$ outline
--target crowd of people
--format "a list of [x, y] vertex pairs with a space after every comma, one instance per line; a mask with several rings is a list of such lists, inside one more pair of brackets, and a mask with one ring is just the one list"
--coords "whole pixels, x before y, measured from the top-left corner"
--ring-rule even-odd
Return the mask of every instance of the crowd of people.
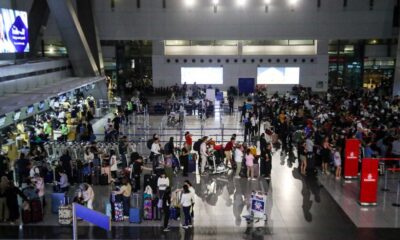
[[[64, 151], [55, 170], [55, 176], [49, 180], [46, 169], [34, 163], [45, 161], [49, 155], [42, 140], [36, 142], [28, 153], [21, 153], [15, 167], [19, 186], [14, 186], [14, 181], [0, 161], [1, 178], [0, 189], [0, 220], [14, 222], [19, 218], [17, 195], [27, 202], [37, 198], [43, 207], [46, 203], [45, 183], [55, 183], [54, 191], [67, 193], [75, 189], [74, 201], [96, 210], [94, 184], [113, 185], [111, 204], [121, 202], [123, 219], [129, 219], [132, 194], [148, 194], [164, 217], [164, 230], [168, 231], [168, 223], [174, 207], [181, 207], [185, 218], [183, 228], [189, 228], [192, 224], [192, 218], [195, 195], [190, 182], [186, 181], [182, 189], [175, 189], [176, 178], [180, 173], [185, 178], [197, 168], [192, 165], [198, 163], [198, 171], [203, 176], [223, 165], [233, 177], [254, 180], [260, 177], [271, 179], [272, 157], [275, 152], [289, 156], [289, 161], [298, 160], [300, 174], [306, 175], [316, 175], [318, 168], [323, 176], [333, 173], [338, 180], [341, 176], [344, 152], [346, 139], [355, 138], [360, 140], [362, 148], [362, 157], [400, 157], [399, 110], [400, 99], [396, 97], [379, 96], [372, 91], [339, 89], [331, 90], [325, 94], [314, 94], [306, 89], [296, 88], [296, 91], [282, 95], [275, 94], [268, 97], [261, 91], [248, 98], [239, 109], [244, 130], [244, 139], [241, 143], [234, 133], [226, 144], [220, 144], [205, 135], [195, 142], [190, 132], [185, 132], [185, 144], [179, 148], [173, 137], [162, 147], [159, 135], [155, 134], [146, 144], [150, 153], [147, 157], [144, 152], [139, 152], [135, 145], [129, 142], [125, 136], [121, 136], [119, 127], [123, 118], [119, 113], [105, 124], [106, 142], [117, 144], [100, 146], [95, 141], [85, 145], [81, 161], [77, 163], [69, 151]], [[130, 114], [135, 110], [129, 100], [126, 105], [126, 114]], [[149, 172], [153, 172], [156, 180], [152, 183], [148, 181]], [[117, 219], [114, 204], [112, 218]], [[398, 166], [398, 161], [392, 161], [391, 165]]]

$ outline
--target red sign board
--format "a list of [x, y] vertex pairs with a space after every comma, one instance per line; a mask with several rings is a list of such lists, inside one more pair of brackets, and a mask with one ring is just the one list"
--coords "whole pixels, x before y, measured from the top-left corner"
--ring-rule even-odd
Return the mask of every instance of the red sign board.
[[345, 151], [344, 172], [344, 178], [346, 179], [357, 178], [358, 176], [358, 163], [360, 152], [360, 141], [357, 139], [347, 139], [346, 142]]
[[378, 159], [363, 159], [362, 164], [360, 184], [360, 190], [359, 201], [361, 205], [376, 205], [377, 201], [378, 174], [378, 166], [379, 162]]

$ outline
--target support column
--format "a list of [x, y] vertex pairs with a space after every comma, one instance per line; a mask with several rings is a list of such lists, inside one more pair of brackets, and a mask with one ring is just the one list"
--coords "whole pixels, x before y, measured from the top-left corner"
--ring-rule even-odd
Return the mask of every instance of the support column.
[[49, 8], [46, 0], [34, 0], [30, 11], [28, 15], [29, 26], [30, 56], [35, 56], [37, 51], [38, 44], [41, 40], [43, 35], [44, 28], [46, 27], [49, 16], [50, 10]]
[[[396, 57], [395, 72], [394, 76], [393, 87], [393, 93], [392, 91], [393, 96], [399, 95], [400, 97], [400, 42], [399, 40], [397, 44]], [[400, 31], [399, 33], [398, 40], [400, 39]]]
[[92, 0], [76, 0], [77, 4], [77, 10], [78, 18], [86, 38], [90, 48], [92, 54], [101, 75], [104, 75], [104, 65], [101, 46], [97, 28], [94, 18], [92, 4]]
[[68, 52], [69, 59], [72, 65], [75, 75], [79, 77], [94, 76], [99, 76], [99, 71], [90, 49], [82, 28], [78, 20], [78, 18], [73, 6], [71, 0], [47, 0], [48, 5], [53, 16], [54, 15], [63, 40]]

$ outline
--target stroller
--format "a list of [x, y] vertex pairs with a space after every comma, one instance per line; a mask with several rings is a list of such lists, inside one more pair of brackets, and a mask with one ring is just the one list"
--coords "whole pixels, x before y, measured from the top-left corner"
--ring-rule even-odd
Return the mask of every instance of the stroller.
[[224, 155], [222, 151], [220, 150], [213, 150], [211, 155], [208, 158], [208, 168], [211, 172], [211, 174], [215, 174], [226, 173], [229, 171], [229, 168], [225, 166], [224, 161]]
[[167, 126], [170, 127], [174, 127], [178, 125], [179, 123], [179, 121], [176, 116], [177, 114], [175, 112], [171, 112], [168, 116], [167, 121]]

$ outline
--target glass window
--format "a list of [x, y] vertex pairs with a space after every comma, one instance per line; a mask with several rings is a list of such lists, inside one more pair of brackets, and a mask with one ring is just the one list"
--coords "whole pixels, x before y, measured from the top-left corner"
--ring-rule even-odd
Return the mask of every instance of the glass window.
[[165, 43], [166, 46], [188, 46], [190, 45], [190, 41], [188, 40], [166, 40]]
[[218, 46], [236, 46], [238, 45], [238, 41], [236, 40], [217, 40], [216, 42], [215, 40], [215, 45]]
[[314, 40], [289, 40], [289, 45], [314, 45]]

